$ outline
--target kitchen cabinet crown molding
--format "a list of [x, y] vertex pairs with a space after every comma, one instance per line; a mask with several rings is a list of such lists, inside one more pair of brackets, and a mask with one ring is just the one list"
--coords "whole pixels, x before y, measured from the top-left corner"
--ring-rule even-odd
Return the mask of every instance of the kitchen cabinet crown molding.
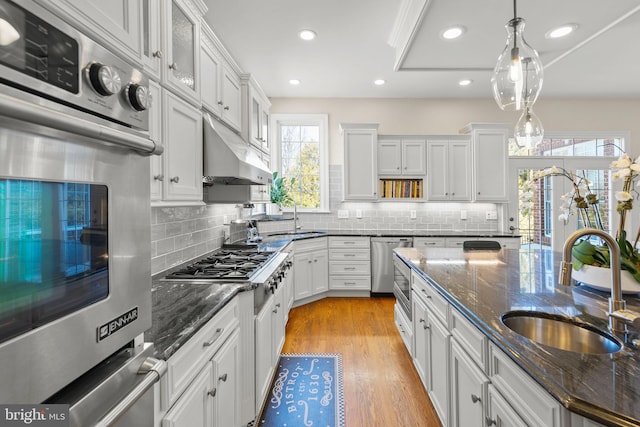
[[214, 51], [226, 64], [234, 74], [241, 75], [244, 73], [229, 51], [225, 47], [211, 28], [204, 20], [201, 20], [201, 31], [205, 37], [201, 37], [201, 42]]

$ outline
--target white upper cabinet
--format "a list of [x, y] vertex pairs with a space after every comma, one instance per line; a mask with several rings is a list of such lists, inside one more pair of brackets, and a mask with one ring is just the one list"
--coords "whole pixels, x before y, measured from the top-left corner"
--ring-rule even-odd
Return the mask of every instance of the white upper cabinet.
[[196, 105], [200, 106], [200, 17], [207, 9], [202, 2], [193, 0], [163, 0], [164, 30], [162, 34], [163, 50], [162, 80], [164, 84]]
[[348, 124], [344, 123], [340, 125], [343, 136], [344, 150], [344, 200], [375, 200], [377, 196], [377, 124]]
[[473, 156], [474, 172], [473, 176], [474, 188], [474, 200], [485, 202], [503, 202], [508, 201], [507, 179], [508, 169], [507, 165], [508, 159], [508, 130], [504, 125], [494, 124], [470, 124], [462, 130], [470, 134], [473, 147]]
[[161, 69], [163, 62], [162, 39], [161, 34], [162, 16], [161, 3], [157, 0], [142, 0], [142, 17], [141, 21], [142, 29], [142, 38], [141, 55], [146, 73], [156, 81], [160, 81], [161, 75]]
[[217, 37], [206, 23], [202, 23], [200, 64], [201, 76], [201, 96], [202, 106], [237, 131], [241, 131], [242, 111], [242, 99], [241, 84], [239, 76], [239, 68], [222, 45]]
[[427, 199], [433, 201], [471, 201], [471, 149], [469, 140], [428, 140], [427, 145]]
[[202, 166], [203, 162], [202, 143], [202, 115], [200, 110], [187, 103], [169, 91], [165, 91], [163, 99], [163, 140], [165, 148], [164, 156], [164, 187], [163, 200], [168, 201], [188, 201], [201, 202], [203, 194], [202, 178], [203, 174]]
[[140, 62], [141, 43], [142, 43], [140, 26], [142, 9], [141, 0], [45, 0], [39, 1], [49, 8], [62, 13], [63, 18], [73, 20], [75, 25], [97, 42], [110, 47], [116, 52], [136, 62]]
[[378, 161], [378, 174], [389, 176], [424, 176], [426, 173], [426, 158], [425, 154], [426, 140], [423, 138], [403, 137], [399, 138], [391, 137], [381, 137], [378, 141], [377, 152]]
[[271, 103], [260, 87], [258, 83], [252, 76], [247, 74], [242, 76], [241, 81], [242, 81], [243, 99], [245, 112], [243, 114], [242, 133], [246, 140], [255, 147], [264, 152], [269, 154], [271, 149], [269, 141], [269, 118]]

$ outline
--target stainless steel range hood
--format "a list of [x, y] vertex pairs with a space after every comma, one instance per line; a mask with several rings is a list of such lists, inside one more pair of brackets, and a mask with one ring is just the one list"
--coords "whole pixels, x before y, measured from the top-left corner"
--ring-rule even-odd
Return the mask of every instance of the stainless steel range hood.
[[254, 151], [250, 149], [247, 143], [238, 135], [207, 113], [203, 113], [203, 125], [204, 129], [203, 138], [204, 171], [203, 184], [208, 185], [220, 184], [231, 185], [262, 185], [271, 183], [272, 172]]

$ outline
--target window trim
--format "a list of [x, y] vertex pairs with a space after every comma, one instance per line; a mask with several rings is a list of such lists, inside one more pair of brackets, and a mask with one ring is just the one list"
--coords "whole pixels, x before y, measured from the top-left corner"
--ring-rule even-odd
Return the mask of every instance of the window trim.
[[[273, 141], [271, 155], [273, 170], [281, 173], [281, 164], [280, 127], [282, 124], [289, 125], [302, 125], [315, 124], [320, 127], [320, 138], [319, 142], [320, 156], [320, 208], [298, 208], [298, 211], [305, 212], [329, 212], [329, 147], [328, 114], [317, 114], [293, 113], [287, 114], [279, 113], [277, 114], [273, 113], [270, 118], [270, 140]], [[285, 208], [284, 211], [289, 211], [293, 208]]]

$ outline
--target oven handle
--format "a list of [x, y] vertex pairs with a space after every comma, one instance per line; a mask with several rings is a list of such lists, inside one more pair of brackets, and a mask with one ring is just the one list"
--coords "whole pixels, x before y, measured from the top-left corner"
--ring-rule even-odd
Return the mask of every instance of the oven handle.
[[106, 427], [110, 426], [116, 421], [142, 397], [162, 376], [167, 370], [167, 365], [166, 361], [157, 359], [152, 357], [147, 357], [142, 364], [138, 371], [140, 375], [144, 374], [145, 378], [128, 394], [117, 404], [102, 418], [96, 423], [94, 427]]
[[35, 124], [100, 140], [133, 149], [144, 154], [162, 154], [164, 147], [150, 139], [131, 134], [94, 123], [90, 121], [66, 115], [43, 106], [27, 102], [23, 100], [10, 97], [5, 94], [0, 94], [0, 114], [4, 116]]

